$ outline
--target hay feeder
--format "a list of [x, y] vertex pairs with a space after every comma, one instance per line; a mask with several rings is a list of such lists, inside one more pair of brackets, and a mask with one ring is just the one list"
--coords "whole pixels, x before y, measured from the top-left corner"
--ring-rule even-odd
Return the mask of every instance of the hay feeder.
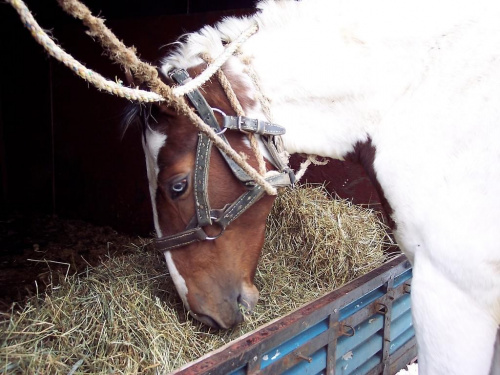
[[405, 257], [399, 256], [389, 261], [383, 250], [392, 244], [384, 226], [374, 212], [353, 205], [346, 201], [332, 200], [321, 186], [306, 186], [287, 192], [279, 197], [269, 218], [266, 242], [255, 281], [261, 292], [261, 298], [254, 312], [247, 314], [245, 323], [232, 330], [221, 332], [214, 331], [192, 320], [177, 296], [161, 255], [148, 250], [148, 245], [132, 254], [109, 259], [79, 275], [61, 275], [59, 283], [46, 293], [40, 293], [23, 305], [13, 306], [10, 312], [2, 313], [0, 324], [0, 373], [125, 374], [239, 374], [320, 373], [348, 373], [352, 372], [374, 374], [386, 371], [393, 374], [417, 355], [410, 309], [411, 268]]

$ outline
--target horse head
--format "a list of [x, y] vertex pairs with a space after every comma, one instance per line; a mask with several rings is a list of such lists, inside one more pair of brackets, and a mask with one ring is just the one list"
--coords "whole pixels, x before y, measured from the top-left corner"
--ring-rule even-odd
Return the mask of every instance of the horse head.
[[[164, 252], [168, 267], [177, 290], [186, 307], [196, 319], [210, 326], [218, 328], [228, 328], [243, 321], [240, 305], [250, 310], [256, 305], [259, 294], [254, 284], [254, 276], [264, 240], [266, 218], [275, 199], [267, 194], [218, 149], [209, 145], [210, 141], [199, 132], [187, 117], [167, 107], [155, 105], [142, 111], [143, 139], [157, 236], [157, 249]], [[214, 79], [205, 84], [190, 103], [206, 122], [214, 122], [217, 131], [221, 131], [217, 124], [236, 118], [241, 127], [241, 118], [228, 116], [234, 112], [219, 82]], [[256, 169], [258, 162], [245, 134], [239, 130], [225, 129], [223, 136], [235, 151], [245, 155], [248, 163]], [[256, 102], [245, 94], [245, 83], [231, 76], [233, 90], [238, 93], [240, 103], [245, 108], [256, 108]], [[199, 66], [186, 72], [181, 70], [164, 78], [171, 85], [187, 80], [190, 75], [196, 76], [203, 67]], [[289, 183], [291, 178], [288, 172], [276, 173], [270, 179], [278, 186]], [[267, 170], [276, 169], [267, 159]]]

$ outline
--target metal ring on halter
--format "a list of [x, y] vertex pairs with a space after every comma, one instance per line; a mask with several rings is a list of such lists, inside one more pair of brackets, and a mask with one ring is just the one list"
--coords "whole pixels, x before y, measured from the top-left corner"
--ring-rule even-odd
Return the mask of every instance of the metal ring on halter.
[[[213, 111], [218, 113], [225, 117], [227, 117], [227, 115], [221, 110], [217, 108], [211, 108], [212, 110]], [[217, 135], [222, 135], [220, 134], [226, 133], [224, 132], [228, 129], [224, 127], [220, 132], [216, 132]]]
[[[206, 240], [214, 240], [221, 236], [224, 233], [225, 229], [224, 227], [220, 226], [221, 230], [216, 236], [208, 236], [207, 235]], [[212, 220], [217, 220], [218, 218], [214, 216], [210, 216], [210, 217]], [[216, 221], [213, 223], [217, 224], [217, 222]]]

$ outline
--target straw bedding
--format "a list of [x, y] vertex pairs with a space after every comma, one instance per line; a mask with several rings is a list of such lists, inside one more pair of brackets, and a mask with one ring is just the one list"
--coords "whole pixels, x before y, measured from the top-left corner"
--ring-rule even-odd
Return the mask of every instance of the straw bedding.
[[219, 347], [273, 319], [277, 318], [382, 264], [385, 259], [384, 248], [390, 241], [383, 226], [375, 212], [350, 204], [346, 201], [332, 200], [321, 186], [307, 186], [287, 191], [278, 198], [268, 220], [266, 241], [256, 276], [256, 284], [262, 295], [254, 312], [246, 314], [246, 322], [233, 330], [216, 332], [190, 319], [177, 296], [161, 255], [143, 248], [130, 255], [109, 259], [81, 274], [70, 276], [60, 275], [59, 283], [48, 292], [32, 298], [23, 306], [17, 306], [0, 316], [0, 373], [34, 373], [95, 374], [166, 373]]

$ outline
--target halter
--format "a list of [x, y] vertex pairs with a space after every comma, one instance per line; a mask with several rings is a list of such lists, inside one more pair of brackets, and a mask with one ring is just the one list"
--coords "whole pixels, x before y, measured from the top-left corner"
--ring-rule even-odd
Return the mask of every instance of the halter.
[[[157, 250], [162, 252], [167, 251], [200, 241], [216, 239], [223, 234], [227, 226], [237, 218], [264, 195], [264, 189], [259, 185], [230, 158], [222, 151], [218, 149], [234, 175], [248, 189], [235, 202], [220, 209], [211, 209], [207, 195], [208, 175], [212, 142], [204, 133], [199, 132], [198, 137], [193, 184], [195, 200], [195, 215], [191, 220], [185, 230], [179, 233], [155, 239], [155, 246]], [[199, 90], [195, 90], [186, 94], [189, 100], [203, 121], [211, 127], [225, 142], [229, 144], [223, 133], [228, 129], [238, 130], [243, 132], [259, 134], [271, 157], [270, 161], [279, 172], [264, 179], [273, 186], [278, 187], [293, 186], [295, 179], [293, 171], [280, 159], [274, 138], [285, 133], [285, 129], [278, 125], [256, 119], [252, 119], [244, 116], [228, 116], [221, 111], [210, 107]], [[187, 71], [183, 69], [175, 69], [168, 74], [180, 85], [191, 79]], [[220, 232], [215, 236], [208, 236], [203, 228], [214, 224], [220, 227]], [[214, 110], [223, 116], [223, 125], [222, 130], [215, 117]]]

